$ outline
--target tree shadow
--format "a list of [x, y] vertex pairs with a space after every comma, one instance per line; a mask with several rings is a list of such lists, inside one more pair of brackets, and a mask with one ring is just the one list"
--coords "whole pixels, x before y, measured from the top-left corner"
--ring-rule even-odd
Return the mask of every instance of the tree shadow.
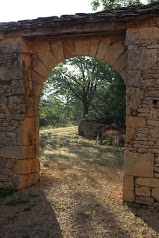
[[[132, 236], [131, 235], [128, 231], [124, 229], [116, 218], [117, 214], [113, 213], [109, 206], [109, 205], [104, 206], [101, 201], [96, 198], [95, 196], [90, 193], [85, 193], [77, 194], [74, 196], [79, 197], [83, 197], [83, 202], [78, 202], [75, 209], [74, 218], [75, 218], [78, 229], [79, 238], [97, 238], [95, 237], [113, 238], [117, 237], [120, 238], [129, 238]], [[80, 201], [82, 201], [81, 198]]]
[[155, 231], [158, 233], [159, 233], [159, 208], [155, 208], [145, 205], [143, 205], [131, 203], [129, 204], [128, 205], [128, 206], [130, 210], [135, 216], [138, 219], [140, 219]]
[[62, 232], [58, 221], [55, 212], [49, 202], [44, 193], [40, 187], [40, 183], [34, 187], [23, 190], [16, 192], [11, 196], [9, 196], [3, 200], [0, 204], [0, 237], [7, 238], [33, 238], [31, 237], [38, 238], [63, 238]]

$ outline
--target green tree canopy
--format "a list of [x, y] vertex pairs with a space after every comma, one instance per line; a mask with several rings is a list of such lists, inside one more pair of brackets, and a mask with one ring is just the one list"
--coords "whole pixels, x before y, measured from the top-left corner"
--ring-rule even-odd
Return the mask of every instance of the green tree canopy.
[[[118, 0], [120, 1], [116, 0], [93, 0], [91, 3], [92, 8], [93, 10], [97, 10], [100, 7], [102, 7], [103, 10], [108, 10], [113, 9], [119, 7], [127, 7], [127, 6], [143, 4], [144, 3], [140, 0]], [[149, 3], [147, 4], [158, 2], [158, 0], [147, 0], [146, 4]]]
[[83, 105], [83, 118], [88, 115], [90, 105], [95, 95], [97, 90], [101, 85], [106, 84], [111, 81], [112, 77], [112, 72], [110, 68], [106, 63], [94, 58], [86, 57], [76, 57], [65, 61], [65, 62], [58, 65], [55, 70], [53, 70], [49, 77], [48, 82], [54, 89], [54, 94], [60, 94], [64, 96], [71, 95], [81, 101]]
[[91, 3], [93, 10], [97, 10], [100, 6], [101, 8], [102, 6], [103, 10], [107, 10], [112, 9], [119, 7], [124, 7], [132, 5], [142, 4], [140, 0], [118, 0], [120, 1], [116, 0], [93, 0]]

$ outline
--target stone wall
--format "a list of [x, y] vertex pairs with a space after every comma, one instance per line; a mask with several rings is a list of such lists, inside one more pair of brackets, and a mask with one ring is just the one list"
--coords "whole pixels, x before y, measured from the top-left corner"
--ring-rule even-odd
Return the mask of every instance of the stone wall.
[[127, 92], [127, 115], [126, 119], [127, 133], [127, 145], [125, 153], [124, 176], [124, 199], [130, 202], [134, 201], [138, 203], [142, 203], [150, 205], [159, 205], [159, 123], [158, 119], [159, 115], [159, 28], [155, 26], [151, 27], [127, 29], [126, 43], [128, 47], [128, 71]]
[[14, 38], [12, 39], [7, 39], [0, 42], [0, 113], [0, 188], [7, 187], [12, 187], [15, 189], [21, 189], [19, 188], [30, 186], [39, 180], [39, 162], [37, 158], [38, 154], [38, 150], [36, 144], [40, 142], [35, 141], [34, 127], [36, 123], [34, 123], [36, 116], [34, 103], [32, 95], [32, 89], [33, 85], [31, 79], [30, 72], [30, 68], [27, 67], [30, 59], [29, 50], [25, 41], [21, 38]]

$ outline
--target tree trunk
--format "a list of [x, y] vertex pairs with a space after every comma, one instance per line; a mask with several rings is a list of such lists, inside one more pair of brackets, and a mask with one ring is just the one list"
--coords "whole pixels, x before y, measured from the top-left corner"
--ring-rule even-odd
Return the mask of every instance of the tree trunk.
[[83, 119], [88, 117], [89, 106], [88, 102], [83, 102]]

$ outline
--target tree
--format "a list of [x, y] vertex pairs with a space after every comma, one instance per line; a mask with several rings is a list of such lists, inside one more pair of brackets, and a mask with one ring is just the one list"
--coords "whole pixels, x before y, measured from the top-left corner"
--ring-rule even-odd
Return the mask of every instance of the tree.
[[88, 116], [90, 106], [93, 99], [94, 98], [98, 88], [102, 85], [106, 84], [110, 82], [112, 78], [112, 72], [110, 68], [106, 63], [94, 58], [86, 57], [77, 57], [67, 60], [63, 63], [59, 64], [60, 65], [53, 70], [48, 79], [49, 85], [51, 84], [54, 89], [54, 94], [59, 94], [66, 98], [67, 95], [71, 95], [81, 101], [83, 105], [83, 118]]
[[123, 79], [113, 70], [114, 76], [112, 79], [110, 84], [106, 84], [102, 87], [100, 87], [96, 95], [96, 96], [92, 102], [90, 109], [90, 117], [93, 117], [105, 124], [109, 124], [116, 123], [116, 124], [121, 126], [125, 126], [126, 108], [126, 86]]
[[93, 10], [97, 10], [98, 8], [102, 6], [103, 10], [107, 10], [112, 9], [119, 7], [124, 7], [132, 5], [142, 4], [140, 0], [118, 0], [120, 1], [116, 0], [94, 0], [91, 2], [92, 8]]
[[148, 0], [148, 3], [153, 3], [158, 2], [158, 0]]

